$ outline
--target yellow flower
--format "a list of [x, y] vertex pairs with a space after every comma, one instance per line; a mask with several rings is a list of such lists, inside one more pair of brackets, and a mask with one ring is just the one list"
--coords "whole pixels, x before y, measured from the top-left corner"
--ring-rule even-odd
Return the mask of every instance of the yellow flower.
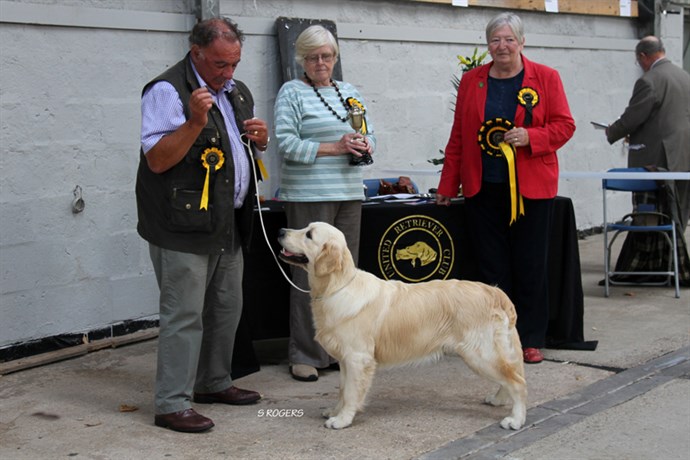
[[462, 69], [463, 72], [470, 70], [481, 65], [483, 61], [486, 57], [488, 53], [488, 50], [477, 56], [478, 48], [475, 48], [472, 56], [465, 56], [457, 55], [458, 59], [463, 66]]
[[460, 56], [462, 55], [459, 55], [457, 56], [461, 63], [470, 66], [472, 63], [470, 59], [471, 58]]

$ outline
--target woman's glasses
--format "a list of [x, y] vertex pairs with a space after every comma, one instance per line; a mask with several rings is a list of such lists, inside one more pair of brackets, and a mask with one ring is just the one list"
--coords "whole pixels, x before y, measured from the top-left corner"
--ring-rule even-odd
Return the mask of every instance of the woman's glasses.
[[331, 63], [333, 60], [335, 56], [334, 54], [317, 54], [315, 55], [308, 55], [304, 57], [304, 60], [308, 63], [312, 64], [316, 63], [320, 60], [325, 63]]

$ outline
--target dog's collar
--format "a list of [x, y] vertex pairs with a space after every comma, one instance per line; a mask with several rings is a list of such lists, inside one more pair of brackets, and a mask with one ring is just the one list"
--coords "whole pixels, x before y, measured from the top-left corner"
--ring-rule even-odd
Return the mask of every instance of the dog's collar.
[[341, 291], [345, 288], [351, 283], [353, 282], [356, 277], [357, 273], [355, 273], [355, 275], [345, 284], [327, 296], [317, 296], [312, 299], [317, 300], [321, 300], [332, 297]]

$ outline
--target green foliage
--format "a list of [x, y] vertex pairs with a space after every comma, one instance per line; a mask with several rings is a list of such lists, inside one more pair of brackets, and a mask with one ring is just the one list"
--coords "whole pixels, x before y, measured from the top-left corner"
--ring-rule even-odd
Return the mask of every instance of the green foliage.
[[467, 57], [459, 55], [457, 57], [459, 61], [459, 65], [463, 64], [462, 71], [464, 72], [475, 68], [481, 65], [483, 61], [486, 57], [488, 53], [488, 49], [479, 55], [477, 55], [478, 49], [476, 46], [474, 50], [472, 57], [468, 56]]
[[[457, 55], [458, 62], [458, 66], [462, 65], [462, 71], [463, 73], [481, 65], [488, 54], [488, 50], [478, 55], [478, 49], [476, 46], [472, 55], [473, 56], [465, 56]], [[442, 165], [444, 161], [444, 150], [439, 150], [442, 156], [441, 158], [435, 158], [426, 160], [434, 165]], [[456, 75], [451, 76], [451, 82], [455, 90], [454, 95], [457, 93], [460, 83], [460, 78]]]
[[444, 163], [444, 159], [443, 154], [444, 156], [444, 150], [440, 149], [439, 148], [439, 153], [443, 156], [440, 158], [434, 158], [427, 160], [429, 162], [433, 164], [434, 165], [441, 165]]

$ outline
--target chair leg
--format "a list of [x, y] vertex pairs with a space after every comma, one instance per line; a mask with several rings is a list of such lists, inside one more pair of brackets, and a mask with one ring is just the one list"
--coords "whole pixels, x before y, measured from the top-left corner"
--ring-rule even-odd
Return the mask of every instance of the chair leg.
[[610, 248], [608, 244], [608, 231], [605, 225], [604, 228], [604, 241], [605, 275], [605, 297], [609, 297], [609, 282], [610, 260]]
[[678, 251], [677, 244], [675, 224], [672, 227], [672, 240], [673, 262], [674, 269], [675, 291], [675, 297], [680, 299], [679, 280], [678, 255]]

